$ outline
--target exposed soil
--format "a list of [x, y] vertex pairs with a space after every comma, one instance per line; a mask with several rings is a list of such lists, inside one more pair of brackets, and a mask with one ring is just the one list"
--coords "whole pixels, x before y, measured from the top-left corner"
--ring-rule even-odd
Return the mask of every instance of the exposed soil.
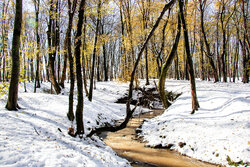
[[110, 132], [103, 136], [105, 143], [111, 147], [118, 155], [127, 159], [130, 161], [132, 166], [137, 167], [152, 167], [156, 166], [171, 167], [214, 167], [216, 166], [196, 160], [182, 155], [174, 151], [167, 149], [161, 149], [145, 147], [145, 143], [141, 142], [137, 137], [136, 132], [137, 127], [139, 127], [145, 118], [152, 118], [162, 113], [164, 110], [153, 110], [152, 112], [140, 115], [132, 118], [128, 124], [127, 128], [114, 133]]
[[[135, 105], [141, 106], [146, 108], [155, 109], [159, 109], [159, 105], [160, 107], [162, 106], [162, 102], [161, 101], [160, 96], [156, 88], [143, 88], [139, 87], [141, 88], [134, 89], [134, 91], [137, 95], [138, 98], [137, 99], [133, 99], [130, 104]], [[166, 92], [166, 96], [169, 101], [172, 102], [182, 94], [180, 93], [175, 93], [171, 91], [172, 92]], [[122, 98], [118, 99], [115, 103], [119, 103], [126, 104], [126, 103], [128, 100], [128, 96], [126, 93]]]
[[[152, 111], [148, 113], [141, 114], [134, 117], [130, 120], [126, 128], [116, 132], [112, 132], [104, 133], [100, 134], [106, 144], [110, 146], [118, 155], [125, 158], [130, 161], [132, 166], [137, 167], [153, 167], [157, 166], [170, 167], [215, 167], [215, 165], [210, 164], [199, 161], [179, 154], [164, 147], [158, 146], [158, 148], [153, 148], [145, 147], [145, 143], [143, 143], [141, 139], [137, 137], [138, 129], [146, 118], [149, 119], [159, 115], [163, 113], [165, 109], [159, 109], [158, 105], [161, 106], [160, 96], [155, 88], [147, 89], [140, 88], [136, 90], [137, 92], [138, 99], [134, 99], [131, 104], [135, 104], [152, 109]], [[174, 101], [181, 94], [176, 94], [172, 92], [167, 92], [167, 97], [170, 101]], [[124, 97], [119, 99], [116, 103], [126, 103], [128, 99], [126, 95]], [[180, 143], [181, 145], [185, 143]]]

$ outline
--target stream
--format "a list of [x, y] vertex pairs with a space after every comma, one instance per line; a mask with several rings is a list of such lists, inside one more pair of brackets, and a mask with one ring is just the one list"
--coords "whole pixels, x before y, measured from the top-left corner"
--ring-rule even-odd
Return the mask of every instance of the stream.
[[126, 128], [122, 130], [116, 132], [102, 133], [101, 136], [106, 144], [112, 148], [118, 155], [130, 161], [133, 167], [153, 167], [157, 166], [168, 167], [214, 167], [217, 165], [214, 165], [196, 160], [197, 159], [190, 158], [186, 156], [181, 155], [177, 152], [166, 149], [160, 149], [145, 147], [145, 143], [139, 141], [136, 136], [136, 128], [140, 126], [145, 118], [149, 119], [154, 117], [163, 113], [164, 110], [158, 109], [159, 110], [154, 110], [148, 113], [142, 114], [138, 116], [133, 117], [129, 122]]

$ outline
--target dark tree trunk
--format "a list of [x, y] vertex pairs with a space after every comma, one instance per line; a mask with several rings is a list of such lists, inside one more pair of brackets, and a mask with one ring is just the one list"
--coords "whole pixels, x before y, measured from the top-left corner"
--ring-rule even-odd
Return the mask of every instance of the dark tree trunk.
[[213, 57], [213, 53], [212, 55], [210, 48], [210, 44], [208, 42], [204, 26], [204, 10], [206, 6], [206, 0], [205, 2], [201, 0], [199, 0], [199, 7], [201, 16], [200, 18], [201, 30], [203, 35], [204, 43], [205, 41], [206, 51], [207, 49], [206, 55], [209, 61], [209, 63], [212, 68], [214, 79], [215, 81], [213, 82], [217, 82], [219, 81], [216, 67], [215, 66], [214, 61], [212, 57]]
[[204, 39], [200, 38], [200, 49], [201, 53], [200, 58], [200, 71], [201, 79], [204, 80], [205, 80], [205, 75], [204, 72], [205, 74], [204, 67], [204, 58], [203, 53], [204, 55], [204, 49], [203, 40]]
[[[71, 0], [68, 0], [68, 10], [69, 20], [68, 25], [67, 32], [65, 40], [65, 44], [67, 44], [67, 52], [65, 53], [65, 57], [68, 57], [69, 61], [70, 71], [70, 87], [69, 102], [69, 106], [67, 115], [69, 120], [73, 122], [74, 118], [73, 105], [74, 99], [73, 101], [74, 91], [75, 76], [74, 73], [74, 61], [73, 59], [71, 45], [72, 45], [71, 40], [71, 34], [73, 22], [73, 19], [76, 8], [77, 2], [77, 0], [74, 0], [72, 6]], [[65, 84], [64, 83], [64, 81], [62, 77], [61, 83]]]
[[55, 44], [57, 59], [58, 60], [57, 63], [57, 80], [59, 84], [60, 81], [60, 76], [61, 62], [60, 47], [60, 28], [59, 24], [60, 18], [60, 0], [56, 0], [56, 16], [55, 27], [56, 25], [55, 32]]
[[177, 15], [178, 19], [177, 32], [174, 43], [172, 47], [172, 49], [167, 59], [162, 68], [161, 73], [159, 80], [158, 86], [159, 88], [159, 93], [163, 104], [165, 108], [168, 108], [171, 104], [167, 99], [165, 93], [165, 79], [166, 81], [167, 72], [173, 61], [177, 51], [177, 48], [178, 46], [181, 33], [181, 22], [179, 14], [180, 14], [180, 10]]
[[86, 71], [85, 62], [86, 64], [85, 58], [86, 42], [86, 16], [84, 13], [84, 22], [85, 22], [83, 30], [84, 31], [83, 34], [83, 39], [84, 37], [83, 42], [83, 48], [82, 63], [83, 75], [84, 87], [86, 96], [88, 97], [88, 93], [89, 95], [87, 88], [87, 82]]
[[76, 110], [76, 116], [77, 130], [75, 135], [79, 135], [80, 138], [82, 138], [83, 133], [84, 135], [83, 115], [83, 85], [82, 81], [81, 64], [80, 58], [81, 50], [80, 52], [81, 42], [82, 44], [81, 40], [82, 30], [84, 18], [85, 2], [85, 0], [81, 0], [78, 17], [77, 30], [77, 31], [75, 39], [75, 57], [76, 69], [77, 83], [77, 87], [78, 95], [77, 93], [78, 100]]
[[[50, 81], [49, 72], [49, 67], [48, 62], [47, 58], [48, 60], [47, 56], [44, 56], [45, 65], [46, 67], [45, 66], [46, 70], [46, 80], [49, 81]], [[26, 70], [29, 71], [29, 70], [30, 69]], [[29, 66], [28, 65], [28, 67], [29, 67]], [[28, 73], [29, 75], [29, 72]], [[28, 77], [29, 79], [29, 76]]]
[[100, 56], [97, 56], [97, 70], [96, 68], [97, 72], [97, 81], [100, 82], [101, 81], [100, 72]]
[[94, 43], [94, 47], [92, 59], [92, 64], [91, 75], [90, 82], [89, 95], [88, 97], [89, 101], [92, 101], [93, 91], [94, 77], [95, 63], [97, 46], [98, 34], [100, 33], [98, 33], [100, 21], [101, 11], [101, 0], [99, 0], [98, 5], [97, 14], [98, 12], [97, 20], [96, 29]]
[[108, 74], [107, 61], [106, 48], [105, 43], [104, 41], [103, 48], [103, 60], [104, 74], [104, 81], [108, 81]]
[[30, 67], [31, 79], [32, 83], [34, 80], [34, 62], [32, 57], [30, 60]]
[[50, 73], [49, 71], [50, 76], [50, 80], [57, 94], [60, 94], [61, 90], [61, 89], [57, 81], [56, 82], [55, 71], [55, 67], [54, 62], [55, 64], [56, 51], [51, 48], [55, 47], [54, 48], [56, 47], [55, 36], [54, 30], [52, 29], [54, 22], [55, 24], [53, 17], [54, 9], [54, 4], [53, 0], [51, 0], [50, 3], [50, 7], [49, 22], [47, 36], [48, 34], [48, 38], [49, 56], [49, 60], [48, 65], [49, 63], [49, 67]]
[[[249, 52], [250, 46], [248, 32], [249, 29], [247, 27], [247, 21], [248, 15], [248, 11], [245, 11], [245, 4], [244, 0], [242, 0], [242, 11], [244, 27], [243, 40], [242, 50], [243, 56], [243, 78], [242, 82], [245, 83], [249, 83], [250, 64], [249, 57]], [[248, 9], [247, 7], [246, 9]], [[247, 6], [248, 8], [248, 5]]]
[[179, 73], [179, 60], [178, 55], [176, 55], [175, 62], [175, 78], [176, 80], [180, 80]]
[[217, 54], [216, 52], [217, 56], [217, 64], [218, 66], [217, 65], [218, 70], [219, 74], [218, 72], [219, 80], [220, 82], [221, 80], [221, 63], [220, 59], [219, 46], [219, 16], [220, 16], [218, 11], [218, 14], [216, 22], [217, 22], [216, 25], [216, 48], [217, 46], [216, 50]]
[[39, 29], [38, 31], [39, 25], [39, 12], [40, 4], [40, 0], [34, 0], [35, 9], [36, 15], [36, 37], [37, 49], [36, 53], [37, 51], [36, 55], [37, 53], [36, 58], [36, 73], [35, 80], [34, 89], [34, 93], [36, 93], [36, 88], [40, 88], [40, 82], [39, 75], [40, 67], [39, 69], [40, 65], [40, 42]]
[[18, 85], [20, 69], [20, 60], [19, 56], [20, 40], [22, 24], [22, 0], [16, 0], [16, 9], [14, 25], [13, 37], [12, 44], [12, 68], [10, 85], [9, 89], [8, 98], [7, 102], [6, 107], [8, 110], [17, 110], [19, 107], [17, 102], [18, 96]]
[[188, 67], [189, 74], [191, 87], [192, 103], [192, 110], [191, 114], [192, 114], [196, 111], [194, 110], [198, 110], [199, 106], [199, 105], [196, 92], [195, 78], [194, 74], [192, 58], [190, 52], [189, 42], [188, 35], [188, 31], [187, 29], [185, 20], [183, 12], [183, 0], [178, 0], [182, 24], [184, 35], [185, 45], [187, 57]]

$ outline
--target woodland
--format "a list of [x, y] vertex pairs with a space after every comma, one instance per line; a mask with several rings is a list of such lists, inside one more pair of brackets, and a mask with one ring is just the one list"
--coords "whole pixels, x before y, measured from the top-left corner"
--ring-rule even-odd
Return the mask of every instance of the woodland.
[[[248, 166], [250, 161], [249, 152], [249, 109], [250, 47], [249, 0], [243, 0], [55, 0], [0, 0], [0, 7], [0, 123], [0, 165], [35, 166], [131, 166], [128, 161], [120, 157], [97, 136], [105, 132], [120, 132], [128, 127], [138, 114], [145, 110], [149, 115], [155, 103], [162, 115], [139, 123], [140, 127], [135, 129], [138, 139], [148, 143], [148, 147], [174, 149], [180, 153], [213, 164], [202, 164], [206, 166], [221, 165]], [[148, 97], [147, 105], [148, 109], [142, 108], [143, 94]], [[156, 95], [159, 101], [155, 102], [151, 95]], [[122, 100], [124, 104], [116, 104], [117, 99]], [[190, 161], [184, 158], [182, 165]], [[201, 162], [196, 162], [197, 166], [202, 166]], [[156, 164], [161, 162], [155, 157]], [[138, 157], [143, 157], [143, 150]]]
[[[136, 107], [132, 109], [130, 105], [134, 88], [138, 88], [141, 80], [145, 80], [145, 85], [155, 85], [159, 92], [164, 108], [168, 108], [171, 104], [167, 98], [165, 90], [165, 82], [167, 78], [178, 80], [188, 80], [191, 86], [192, 106], [192, 115], [200, 108], [196, 92], [196, 79], [211, 81], [215, 83], [226, 83], [239, 81], [245, 84], [249, 83], [250, 60], [249, 55], [250, 51], [249, 26], [249, 1], [244, 0], [118, 0], [25, 0], [1, 0], [0, 5], [1, 16], [0, 21], [0, 88], [1, 94], [9, 94], [6, 106], [7, 110], [17, 110], [22, 108], [18, 104], [18, 94], [19, 84], [23, 83], [25, 91], [27, 83], [32, 83], [34, 94], [42, 83], [51, 83], [50, 94], [63, 94], [66, 82], [70, 84], [68, 112], [67, 116], [70, 121], [76, 120], [76, 132], [69, 131], [70, 136], [83, 138], [84, 132], [83, 116], [84, 106], [84, 95], [91, 102], [95, 94], [94, 90], [98, 82], [116, 81], [129, 82], [128, 100], [126, 106], [126, 118], [120, 125], [97, 128], [92, 130], [88, 135], [90, 137], [94, 134], [104, 131], [116, 131], [125, 128]], [[77, 89], [77, 104], [74, 115], [74, 89]], [[158, 83], [151, 81], [156, 78]]]
[[[145, 79], [148, 86], [150, 78], [159, 78], [159, 90], [165, 107], [169, 107], [169, 103], [165, 97], [164, 84], [166, 77], [191, 81], [191, 87], [193, 94], [193, 112], [198, 109], [199, 105], [197, 100], [195, 88], [195, 77], [216, 82], [233, 82], [237, 79], [242, 79], [243, 83], [249, 83], [249, 50], [250, 46], [248, 33], [249, 27], [249, 2], [242, 0], [222, 0], [218, 1], [200, 0], [161, 1], [147, 0], [119, 0], [115, 1], [105, 0], [87, 1], [67, 0], [69, 1], [54, 0], [46, 1], [34, 0], [26, 4], [29, 10], [22, 11], [22, 1], [3, 0], [0, 5], [2, 14], [1, 21], [1, 43], [0, 80], [2, 84], [1, 92], [5, 90], [10, 80], [9, 98], [6, 107], [11, 110], [18, 108], [17, 99], [18, 82], [34, 82], [34, 93], [40, 86], [40, 82], [50, 81], [52, 86], [51, 93], [60, 94], [66, 81], [71, 83], [70, 103], [68, 115], [71, 122], [74, 118], [73, 109], [73, 93], [75, 80], [77, 80], [78, 98], [77, 113], [81, 117], [77, 121], [81, 125], [83, 106], [83, 89], [91, 102], [93, 94], [93, 89], [95, 82], [112, 80], [131, 81], [130, 88], [132, 93], [133, 82], [138, 86], [138, 79]], [[89, 89], [87, 89], [87, 82], [89, 78]], [[83, 126], [80, 130], [76, 133], [82, 133]]]

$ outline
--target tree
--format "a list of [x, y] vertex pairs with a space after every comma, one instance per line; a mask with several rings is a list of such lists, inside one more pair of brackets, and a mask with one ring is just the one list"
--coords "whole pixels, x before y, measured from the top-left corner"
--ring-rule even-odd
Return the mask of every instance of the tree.
[[167, 72], [169, 68], [173, 61], [177, 51], [177, 48], [178, 46], [181, 33], [181, 26], [180, 13], [180, 9], [177, 14], [178, 20], [177, 27], [177, 31], [174, 43], [172, 47], [172, 49], [168, 56], [166, 61], [163, 66], [161, 70], [161, 72], [158, 85], [159, 85], [159, 93], [163, 104], [165, 108], [168, 108], [171, 104], [167, 99], [165, 93], [165, 82], [167, 74]]
[[183, 11], [183, 0], [178, 0], [179, 7], [180, 11], [181, 20], [183, 29], [184, 39], [186, 51], [186, 55], [188, 66], [189, 75], [191, 87], [192, 103], [192, 110], [191, 114], [193, 114], [197, 109], [198, 111], [199, 105], [197, 97], [196, 90], [196, 89], [194, 73], [193, 66], [192, 58], [190, 52], [189, 42], [188, 35], [188, 30], [187, 28], [185, 19]]
[[76, 116], [77, 130], [75, 135], [79, 135], [80, 138], [82, 138], [83, 133], [84, 135], [83, 117], [83, 85], [82, 81], [81, 64], [80, 55], [81, 39], [82, 31], [84, 16], [85, 4], [85, 0], [81, 0], [79, 10], [78, 17], [77, 30], [75, 38], [75, 61], [76, 67], [77, 85], [77, 92], [78, 90], [77, 101], [78, 99], [76, 110]]
[[35, 8], [36, 18], [36, 41], [37, 45], [36, 56], [36, 74], [34, 88], [34, 93], [36, 92], [36, 88], [40, 88], [39, 72], [40, 62], [40, 37], [38, 27], [39, 29], [39, 18], [40, 4], [40, 0], [33, 0]]
[[55, 71], [55, 67], [56, 49], [57, 42], [56, 39], [56, 35], [57, 37], [55, 30], [55, 16], [54, 18], [55, 11], [54, 7], [58, 5], [55, 5], [53, 0], [50, 0], [49, 20], [48, 25], [48, 29], [47, 34], [48, 38], [49, 56], [49, 60], [48, 65], [49, 63], [50, 76], [50, 80], [57, 94], [60, 94], [61, 90], [61, 89], [57, 81], [56, 82]]
[[13, 37], [12, 44], [12, 65], [11, 78], [9, 90], [8, 99], [6, 106], [7, 109], [10, 110], [17, 110], [19, 107], [17, 102], [18, 94], [18, 87], [20, 68], [20, 60], [19, 56], [20, 52], [19, 53], [20, 44], [20, 40], [22, 24], [22, 0], [16, 0], [16, 9], [14, 25]]
[[244, 0], [242, 0], [242, 4], [241, 6], [243, 18], [243, 31], [244, 29], [242, 46], [243, 58], [243, 83], [247, 83], [249, 82], [250, 64], [249, 54], [250, 46], [248, 31], [249, 30], [247, 24], [247, 20], [249, 11], [246, 11], [246, 9], [250, 9], [248, 7], [248, 1], [246, 1], [246, 5]]
[[95, 33], [94, 46], [92, 58], [92, 66], [91, 73], [90, 84], [88, 97], [89, 101], [92, 101], [93, 92], [94, 76], [95, 67], [95, 63], [97, 48], [98, 34], [100, 21], [101, 13], [101, 0], [98, 1], [97, 14], [97, 19]]
[[216, 67], [213, 59], [213, 55], [211, 51], [209, 41], [208, 43], [207, 37], [204, 26], [204, 14], [206, 6], [207, 0], [199, 0], [199, 9], [200, 13], [201, 17], [200, 15], [200, 20], [201, 30], [205, 44], [206, 48], [206, 55], [209, 61], [209, 63], [212, 68], [214, 79], [215, 81], [213, 82], [217, 82], [219, 81]]
[[[74, 92], [74, 85], [75, 81], [74, 68], [74, 61], [73, 59], [71, 45], [72, 45], [71, 38], [71, 34], [73, 23], [73, 19], [77, 4], [77, 0], [73, 0], [73, 5], [71, 1], [72, 0], [68, 0], [68, 16], [69, 14], [68, 26], [65, 39], [65, 43], [67, 50], [64, 55], [67, 59], [68, 56], [70, 67], [70, 87], [69, 102], [69, 106], [67, 115], [69, 120], [72, 121], [74, 120], [73, 105], [73, 104], [74, 98], [73, 100]], [[64, 86], [64, 74], [62, 77], [62, 83]], [[65, 70], [66, 72], [66, 67]]]

